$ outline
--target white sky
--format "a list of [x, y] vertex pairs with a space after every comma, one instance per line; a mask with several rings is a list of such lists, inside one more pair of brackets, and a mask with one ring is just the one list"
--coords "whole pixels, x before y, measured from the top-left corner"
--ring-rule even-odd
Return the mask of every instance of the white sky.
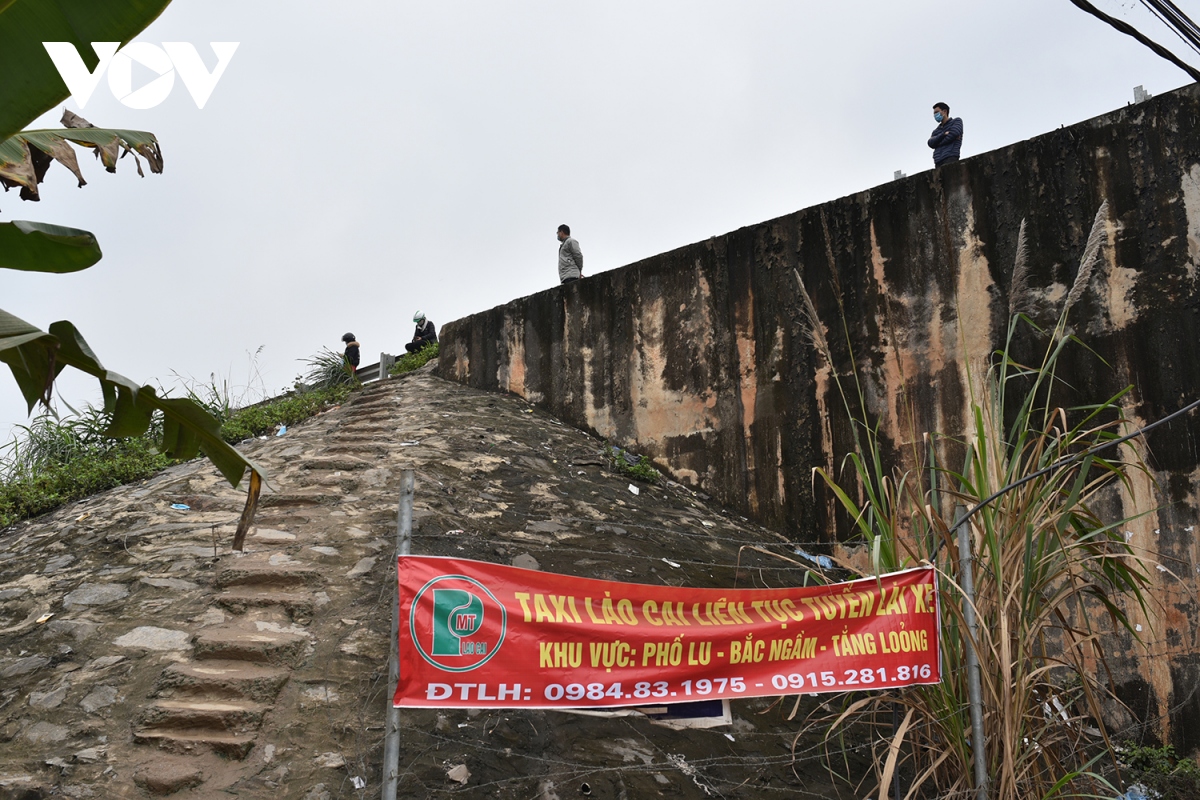
[[[1123, 107], [1139, 83], [1156, 95], [1190, 82], [1183, 72], [1064, 0], [858, 0], [818, 3], [801, 0], [608, 0], [588, 3], [485, 1], [316, 3], [275, 0], [177, 0], [137, 41], [192, 41], [211, 68], [210, 40], [241, 44], [203, 111], [198, 110], [179, 79], [167, 101], [149, 111], [125, 108], [102, 82], [81, 114], [98, 126], [152, 130], [163, 144], [165, 172], [139, 179], [129, 158], [111, 176], [89, 157], [81, 159], [89, 186], [78, 190], [67, 170], [53, 164], [37, 204], [0, 192], [0, 220], [31, 219], [83, 228], [96, 233], [106, 257], [90, 270], [62, 277], [0, 271], [0, 307], [43, 328], [64, 317], [75, 322], [107, 367], [143, 382], [174, 385], [173, 372], [205, 382], [213, 372], [241, 392], [253, 350], [267, 391], [284, 389], [322, 346], [338, 349], [344, 331], [357, 333], [366, 365], [381, 351], [402, 352], [417, 307], [438, 325], [543, 289], [557, 282], [555, 228], [566, 221], [581, 244], [588, 275], [890, 181], [897, 168], [911, 174], [930, 168], [931, 104], [945, 100], [965, 122], [964, 158]], [[1200, 61], [1134, 0], [1094, 0], [1195, 64]], [[0, 436], [25, 417], [24, 403], [5, 368], [0, 375]], [[99, 401], [94, 381], [60, 379], [60, 392], [73, 404]], [[59, 108], [32, 127], [58, 127]], [[1200, 20], [1200, 2], [1180, 0], [1185, 11]]]

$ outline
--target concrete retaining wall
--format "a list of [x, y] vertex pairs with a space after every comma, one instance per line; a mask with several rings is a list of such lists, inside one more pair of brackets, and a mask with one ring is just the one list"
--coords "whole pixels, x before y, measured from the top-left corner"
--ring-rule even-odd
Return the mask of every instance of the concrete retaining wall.
[[[441, 332], [440, 375], [478, 387], [516, 393], [579, 426], [650, 456], [674, 475], [751, 517], [804, 541], [840, 539], [848, 531], [828, 491], [813, 484], [813, 467], [836, 468], [850, 448], [851, 429], [831, 372], [807, 340], [794, 270], [799, 271], [813, 297], [843, 382], [857, 380], [892, 457], [902, 462], [928, 431], [960, 435], [971, 379], [1003, 339], [1009, 314], [1011, 274], [1020, 222], [1026, 218], [1030, 249], [1030, 289], [1017, 300], [1037, 321], [1052, 324], [1075, 275], [1093, 217], [1103, 200], [1109, 201], [1103, 258], [1071, 317], [1074, 331], [1097, 355], [1077, 347], [1060, 374], [1079, 390], [1074, 402], [1103, 400], [1132, 384], [1127, 412], [1140, 422], [1153, 422], [1200, 395], [1200, 88], [1192, 86], [1059, 131], [657, 256], [449, 323]], [[1127, 657], [1125, 694], [1158, 733], [1189, 751], [1200, 746], [1200, 670], [1197, 546], [1193, 530], [1200, 508], [1200, 415], [1152, 433], [1148, 455], [1160, 484], [1160, 509], [1130, 525], [1131, 542], [1157, 551], [1183, 582], [1156, 572], [1154, 591], [1163, 608], [1154, 625], [1152, 658]], [[1017, 345], [1031, 356], [1041, 351], [1031, 340]], [[954, 460], [953, 446], [945, 445], [940, 456]]]

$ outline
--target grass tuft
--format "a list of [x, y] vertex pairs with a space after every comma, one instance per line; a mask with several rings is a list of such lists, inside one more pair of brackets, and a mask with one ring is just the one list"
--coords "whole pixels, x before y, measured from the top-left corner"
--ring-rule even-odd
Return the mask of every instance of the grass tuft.
[[616, 473], [635, 480], [651, 484], [658, 484], [662, 479], [661, 473], [653, 467], [652, 463], [646, 455], [638, 456], [615, 446], [606, 446], [604, 454], [608, 461], [611, 469]]
[[416, 370], [424, 366], [430, 361], [438, 357], [439, 347], [438, 342], [433, 342], [414, 353], [408, 353], [398, 358], [389, 372], [390, 375], [395, 376]]

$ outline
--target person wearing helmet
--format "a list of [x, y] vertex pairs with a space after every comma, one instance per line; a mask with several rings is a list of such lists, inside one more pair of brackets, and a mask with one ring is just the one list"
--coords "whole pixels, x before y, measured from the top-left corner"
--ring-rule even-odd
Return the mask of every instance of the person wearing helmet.
[[423, 311], [417, 310], [413, 316], [413, 321], [416, 325], [415, 334], [413, 340], [405, 345], [406, 349], [409, 353], [417, 352], [430, 344], [437, 342], [436, 325], [427, 319]]
[[360, 346], [353, 333], [348, 332], [343, 335], [342, 340], [346, 345], [344, 356], [347, 364], [351, 367], [351, 373], [356, 372], [360, 362]]

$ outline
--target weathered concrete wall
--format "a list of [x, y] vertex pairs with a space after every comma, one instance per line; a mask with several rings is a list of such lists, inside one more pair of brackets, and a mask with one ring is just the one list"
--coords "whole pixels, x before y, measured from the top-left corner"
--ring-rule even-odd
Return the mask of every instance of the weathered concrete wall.
[[[1003, 342], [1019, 223], [1027, 218], [1031, 260], [1030, 290], [1020, 303], [1038, 320], [1052, 323], [1072, 283], [1096, 209], [1108, 199], [1107, 245], [1088, 290], [1072, 312], [1074, 330], [1106, 363], [1078, 348], [1059, 373], [1079, 390], [1076, 402], [1106, 399], [1132, 384], [1127, 410], [1136, 421], [1153, 422], [1200, 395], [1200, 119], [1200, 87], [1192, 86], [1054, 133], [689, 246], [453, 322], [442, 330], [440, 374], [476, 387], [514, 392], [572, 422], [650, 456], [674, 475], [762, 522], [805, 540], [837, 538], [839, 525], [830, 493], [813, 485], [813, 467], [835, 468], [850, 448], [850, 427], [830, 370], [805, 338], [794, 268], [801, 273], [824, 323], [842, 381], [859, 379], [870, 412], [897, 458], [926, 432], [961, 435], [971, 373]], [[1153, 620], [1152, 656], [1126, 665], [1140, 672], [1125, 689], [1159, 731], [1190, 751], [1200, 746], [1200, 670], [1197, 546], [1193, 531], [1200, 508], [1200, 419], [1195, 415], [1151, 434], [1148, 453], [1162, 490], [1158, 509], [1130, 525], [1131, 542], [1157, 553], [1183, 581], [1155, 573], [1162, 616]], [[1144, 486], [1137, 500], [1123, 500], [1124, 512], [1147, 509], [1154, 487]]]

